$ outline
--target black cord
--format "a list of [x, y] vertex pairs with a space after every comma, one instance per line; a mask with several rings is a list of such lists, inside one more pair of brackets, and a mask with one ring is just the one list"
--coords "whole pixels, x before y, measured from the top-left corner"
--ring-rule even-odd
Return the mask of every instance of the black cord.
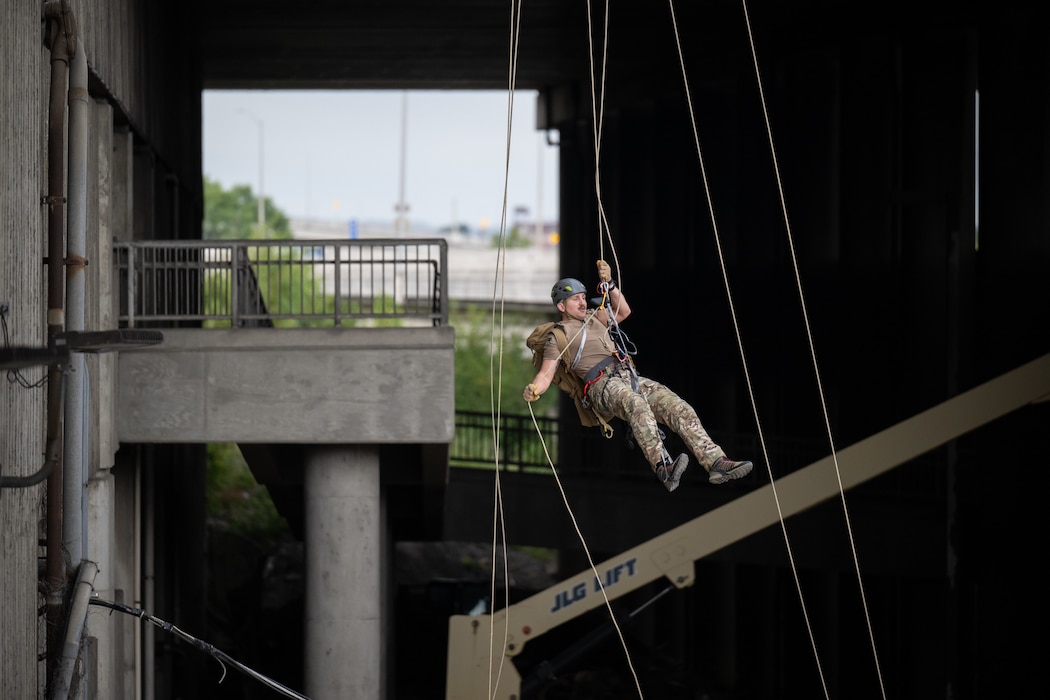
[[245, 674], [255, 679], [287, 697], [297, 700], [310, 700], [306, 696], [302, 695], [263, 675], [242, 664], [212, 645], [196, 638], [180, 629], [172, 623], [165, 621], [147, 613], [143, 610], [118, 603], [95, 598], [91, 598], [90, 604], [101, 606], [146, 620], [158, 627], [173, 634], [219, 661], [224, 667], [228, 664]]
[[[9, 369], [6, 374], [8, 382], [18, 384], [24, 388], [29, 389], [37, 388], [46, 384], [49, 374], [45, 371], [42, 377], [35, 382], [31, 382], [25, 377], [21, 373], [18, 369]], [[3, 340], [5, 349], [10, 348], [9, 335], [6, 319], [6, 315], [0, 313], [0, 326], [2, 329]]]

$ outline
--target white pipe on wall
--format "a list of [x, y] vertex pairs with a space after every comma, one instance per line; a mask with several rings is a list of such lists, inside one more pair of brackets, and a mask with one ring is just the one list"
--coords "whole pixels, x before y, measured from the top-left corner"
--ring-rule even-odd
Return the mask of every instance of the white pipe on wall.
[[[85, 328], [85, 309], [87, 185], [88, 79], [86, 51], [83, 41], [76, 41], [70, 67], [68, 94], [69, 111], [68, 126], [68, 194], [66, 256], [66, 330], [82, 332]], [[63, 544], [70, 561], [76, 564], [83, 560], [87, 535], [84, 528], [85, 498], [87, 476], [85, 472], [87, 439], [84, 423], [88, 379], [83, 353], [71, 352], [64, 410], [64, 439]]]

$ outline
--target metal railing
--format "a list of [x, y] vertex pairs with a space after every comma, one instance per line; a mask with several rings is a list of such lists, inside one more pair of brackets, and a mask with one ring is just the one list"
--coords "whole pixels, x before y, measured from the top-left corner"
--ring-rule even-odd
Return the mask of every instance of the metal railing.
[[199, 321], [211, 326], [331, 326], [371, 324], [446, 325], [448, 321], [447, 242], [443, 239], [371, 239], [343, 241], [321, 240], [155, 241], [115, 242], [114, 259], [120, 290], [120, 323], [130, 328], [143, 323]]
[[[501, 469], [512, 471], [526, 471], [537, 469], [549, 471], [550, 467], [547, 456], [542, 449], [544, 443], [553, 461], [557, 462], [558, 422], [557, 418], [535, 417], [542, 436], [542, 444], [530, 415], [501, 415], [499, 420], [498, 445], [498, 462]], [[451, 466], [464, 467], [492, 468], [496, 464], [497, 454], [494, 448], [493, 416], [488, 413], [457, 411], [455, 437], [451, 447], [449, 461]]]

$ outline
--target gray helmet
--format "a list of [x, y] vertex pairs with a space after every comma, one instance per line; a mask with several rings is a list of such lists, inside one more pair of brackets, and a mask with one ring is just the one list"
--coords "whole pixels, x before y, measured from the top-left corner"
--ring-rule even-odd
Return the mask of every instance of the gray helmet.
[[562, 278], [552, 287], [551, 296], [552, 300], [555, 305], [564, 300], [579, 293], [588, 291], [586, 287], [582, 282], [574, 278]]

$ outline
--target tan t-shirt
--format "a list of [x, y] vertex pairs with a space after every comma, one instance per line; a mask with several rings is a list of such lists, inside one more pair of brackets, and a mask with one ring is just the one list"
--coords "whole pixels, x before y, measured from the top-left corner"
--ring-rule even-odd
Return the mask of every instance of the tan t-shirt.
[[[590, 310], [586, 317], [586, 334], [582, 330], [584, 322], [570, 318], [559, 323], [566, 332], [568, 342], [565, 351], [561, 356], [579, 377], [585, 378], [588, 371], [600, 361], [614, 353], [615, 347], [610, 337], [608, 328], [599, 321], [594, 310]], [[559, 359], [559, 351], [553, 333], [544, 348], [544, 359]], [[573, 365], [582, 342], [583, 350], [579, 357], [579, 361]]]

